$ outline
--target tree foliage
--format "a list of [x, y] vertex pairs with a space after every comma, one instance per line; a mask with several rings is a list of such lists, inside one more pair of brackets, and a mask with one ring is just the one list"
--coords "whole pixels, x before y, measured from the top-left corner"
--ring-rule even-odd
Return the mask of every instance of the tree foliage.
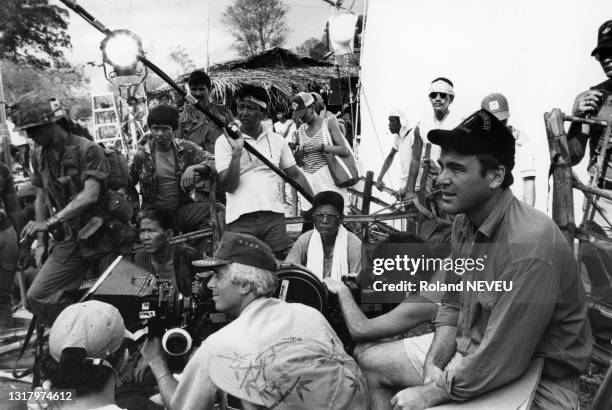
[[177, 75], [183, 74], [195, 70], [196, 67], [195, 64], [189, 55], [187, 50], [183, 46], [179, 45], [172, 51], [169, 55], [170, 60], [177, 64], [179, 69]]
[[71, 47], [70, 38], [67, 32], [68, 22], [68, 12], [63, 8], [49, 4], [49, 0], [3, 0], [0, 9], [0, 59], [11, 61], [15, 63], [28, 65], [36, 68], [65, 67], [67, 64], [64, 58], [64, 49]]
[[282, 0], [235, 0], [233, 5], [227, 7], [223, 15], [223, 22], [227, 24], [235, 40], [234, 47], [241, 56], [250, 56], [271, 47], [279, 46], [285, 43], [289, 29], [286, 22], [288, 7]]
[[5, 61], [1, 66], [6, 99], [9, 105], [16, 101], [21, 95], [32, 91], [58, 99], [70, 112], [73, 119], [91, 117], [91, 102], [88, 87], [88, 83], [83, 66], [43, 70]]
[[300, 45], [296, 47], [297, 53], [303, 56], [306, 56], [317, 59], [322, 59], [329, 50], [325, 42], [322, 41], [313, 37], [305, 41]]

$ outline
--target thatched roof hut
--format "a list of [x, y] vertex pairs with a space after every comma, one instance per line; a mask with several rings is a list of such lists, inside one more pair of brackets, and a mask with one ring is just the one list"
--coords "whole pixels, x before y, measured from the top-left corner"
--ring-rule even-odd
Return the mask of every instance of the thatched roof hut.
[[[234, 107], [235, 102], [232, 96], [246, 83], [252, 83], [263, 87], [268, 93], [271, 102], [270, 113], [280, 110], [290, 111], [290, 99], [299, 91], [318, 91], [329, 87], [329, 80], [338, 76], [338, 70], [332, 63], [298, 55], [292, 51], [279, 47], [275, 47], [253, 56], [229, 61], [211, 66], [209, 72], [212, 82], [212, 90], [211, 94], [213, 101]], [[163, 93], [168, 92], [170, 88], [166, 87], [148, 94], [150, 98]], [[185, 73], [176, 80], [180, 83], [185, 83], [190, 75]]]

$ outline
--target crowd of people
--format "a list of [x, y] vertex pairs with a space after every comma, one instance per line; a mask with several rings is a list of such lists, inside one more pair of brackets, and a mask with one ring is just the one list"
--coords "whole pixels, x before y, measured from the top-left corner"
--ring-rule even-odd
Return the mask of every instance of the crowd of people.
[[[388, 120], [394, 143], [375, 184], [382, 190], [386, 173], [398, 153], [401, 164], [400, 199], [415, 199], [420, 190], [433, 194], [440, 214], [453, 219], [449, 259], [486, 259], [482, 270], [431, 272], [424, 280], [446, 284], [443, 292], [407, 292], [404, 301], [380, 317], [366, 317], [343, 278], [368, 270], [360, 239], [343, 225], [348, 203], [347, 189], [334, 184], [324, 153], [340, 157], [352, 156], [344, 125], [328, 112], [320, 95], [301, 91], [291, 100], [292, 114], [278, 113], [276, 124], [265, 124], [270, 102], [265, 89], [248, 83], [236, 92], [236, 114], [210, 101], [211, 79], [202, 71], [194, 71], [187, 82], [192, 96], [225, 122], [234, 124], [238, 137], [232, 138], [188, 101], [180, 110], [170, 104], [158, 104], [147, 116], [148, 133], [127, 169], [124, 159], [76, 132], [64, 106], [52, 98], [29, 94], [13, 110], [14, 123], [34, 142], [31, 184], [16, 191], [9, 168], [0, 165], [0, 303], [0, 327], [10, 327], [10, 296], [15, 269], [31, 256], [39, 269], [27, 292], [27, 307], [51, 329], [43, 370], [55, 388], [74, 389], [79, 409], [115, 409], [117, 377], [125, 362], [130, 337], [116, 308], [96, 300], [75, 304], [74, 293], [86, 277], [96, 277], [116, 254], [130, 255], [135, 264], [168, 281], [184, 296], [191, 296], [195, 276], [205, 280], [216, 310], [233, 319], [195, 348], [178, 380], [169, 366], [159, 338], [152, 335], [139, 343], [141, 360], [154, 376], [164, 406], [174, 409], [203, 409], [226, 403], [229, 394], [245, 408], [422, 409], [448, 402], [474, 400], [516, 381], [539, 363], [539, 377], [521, 389], [516, 400], [531, 401], [531, 409], [578, 409], [579, 375], [588, 369], [593, 340], [587, 312], [586, 294], [572, 250], [558, 226], [546, 215], [534, 209], [534, 154], [525, 135], [508, 124], [509, 106], [505, 97], [497, 92], [484, 97], [480, 108], [463, 120], [453, 113], [454, 85], [447, 77], [433, 79], [428, 92], [434, 114], [411, 125], [400, 108], [390, 113]], [[323, 314], [311, 307], [274, 298], [279, 260], [305, 266], [337, 299], [351, 338], [358, 343], [351, 356]], [[248, 143], [312, 196], [312, 227], [292, 242], [285, 225], [284, 180], [244, 147]], [[598, 43], [593, 53], [609, 79], [577, 96], [572, 113], [577, 117], [595, 117], [612, 91], [612, 20], [598, 30]], [[597, 186], [609, 192], [612, 182], [610, 151], [601, 145], [603, 127], [571, 125], [567, 135], [571, 160], [578, 163], [590, 144], [592, 165], [601, 150], [608, 150]], [[175, 235], [208, 227], [215, 199], [224, 201], [224, 232], [213, 255], [169, 241]], [[426, 243], [414, 233], [392, 234], [387, 243], [417, 245], [426, 256], [432, 255]], [[510, 290], [470, 290], [452, 285], [475, 282], [511, 282]], [[605, 269], [595, 275], [596, 285], [609, 290], [612, 275]], [[433, 332], [405, 337], [407, 333], [426, 321], [433, 325]], [[518, 199], [510, 189], [517, 178], [523, 184]], [[599, 206], [609, 211], [611, 202], [601, 198]], [[132, 256], [132, 245], [137, 239], [142, 247]], [[600, 251], [600, 260], [609, 260], [609, 255]], [[608, 230], [606, 220], [594, 220]]]

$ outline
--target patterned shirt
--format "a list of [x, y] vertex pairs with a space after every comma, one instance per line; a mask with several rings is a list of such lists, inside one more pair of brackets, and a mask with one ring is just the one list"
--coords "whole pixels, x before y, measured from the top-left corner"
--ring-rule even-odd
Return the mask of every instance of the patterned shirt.
[[[207, 338], [193, 355], [184, 370], [172, 399], [173, 408], [192, 410], [204, 408], [204, 396], [209, 387], [215, 386], [212, 378], [220, 373], [220, 366], [231, 372], [243, 389], [230, 393], [249, 402], [248, 396], [260, 399], [261, 388], [275, 380], [277, 387], [270, 393], [265, 401], [265, 408], [286, 409], [341, 409], [366, 410], [368, 401], [366, 381], [353, 358], [344, 353], [341, 341], [322, 314], [311, 307], [298, 303], [289, 303], [273, 298], [261, 297], [246, 306], [237, 318]], [[283, 353], [269, 355], [270, 346], [285, 346]], [[301, 390], [294, 387], [301, 379], [306, 388]], [[238, 357], [235, 352], [244, 353]], [[266, 357], [263, 361], [256, 359]]]
[[[180, 138], [188, 140], [194, 143], [209, 153], [214, 153], [215, 142], [218, 137], [223, 134], [222, 129], [218, 127], [203, 113], [192, 104], [186, 102], [180, 111], [179, 122], [179, 127], [177, 134]], [[214, 104], [210, 103], [209, 111], [227, 123], [233, 121], [234, 117], [228, 107]]]
[[[142, 198], [142, 208], [151, 205], [152, 200], [156, 197], [157, 183], [157, 172], [156, 155], [154, 155], [156, 148], [155, 140], [151, 139], [144, 147], [137, 152], [133, 160], [130, 170], [132, 181], [139, 184]], [[210, 193], [210, 181], [215, 173], [215, 167], [214, 156], [191, 142], [186, 140], [174, 140], [170, 151], [175, 157], [175, 169], [177, 177], [177, 184], [180, 184], [181, 177], [188, 166], [200, 164], [208, 166], [212, 171], [212, 173], [205, 183], [205, 190]], [[179, 187], [179, 191], [181, 196], [180, 203], [183, 204], [191, 202], [188, 192]]]

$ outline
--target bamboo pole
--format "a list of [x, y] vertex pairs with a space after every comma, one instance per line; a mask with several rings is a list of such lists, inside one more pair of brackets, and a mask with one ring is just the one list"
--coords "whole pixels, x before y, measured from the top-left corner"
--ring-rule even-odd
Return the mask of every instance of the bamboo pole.
[[572, 248], [576, 231], [573, 200], [573, 184], [571, 166], [569, 159], [569, 151], [563, 122], [564, 116], [562, 112], [558, 109], [554, 109], [549, 113], [545, 113], [544, 118], [548, 142], [551, 165], [553, 172], [553, 203], [552, 218], [562, 231]]

